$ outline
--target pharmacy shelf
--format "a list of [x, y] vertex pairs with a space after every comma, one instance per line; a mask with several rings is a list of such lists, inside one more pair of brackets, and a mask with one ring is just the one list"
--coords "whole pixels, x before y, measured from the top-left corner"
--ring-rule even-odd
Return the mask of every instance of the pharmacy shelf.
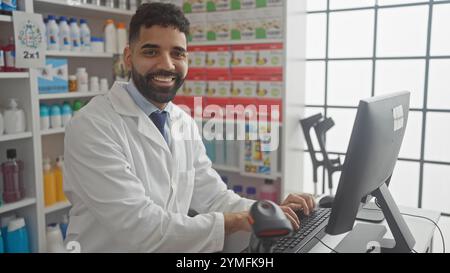
[[41, 134], [42, 136], [47, 135], [61, 134], [65, 132], [65, 128], [64, 127], [62, 128], [58, 128], [45, 130], [41, 131]]
[[71, 207], [71, 203], [67, 201], [63, 202], [60, 202], [53, 205], [45, 208], [44, 210], [45, 214], [49, 214], [55, 212]]
[[212, 168], [218, 171], [223, 171], [239, 173], [240, 171], [239, 167], [235, 167], [223, 165], [213, 164]]
[[19, 79], [24, 78], [22, 79], [29, 78], [29, 72], [0, 72], [0, 79]]
[[43, 94], [39, 95], [39, 100], [46, 100], [61, 99], [80, 98], [84, 98], [93, 97], [99, 95], [103, 95], [107, 93], [105, 92], [71, 92], [67, 93], [47, 94]]
[[66, 0], [34, 0], [34, 6], [35, 12], [43, 12], [53, 14], [59, 14], [79, 16], [81, 15], [85, 18], [117, 19], [124, 20], [129, 20], [134, 13], [134, 12], [128, 10], [124, 10], [116, 8], [112, 8], [90, 4], [86, 4], [76, 3], [82, 1]]
[[0, 22], [12, 22], [12, 16], [6, 15], [0, 15]]
[[[212, 167], [217, 171], [222, 172], [220, 171], [224, 172], [241, 173], [241, 171], [239, 167], [234, 167], [223, 165], [213, 164]], [[258, 178], [270, 178], [271, 176], [260, 174], [245, 173], [243, 176], [246, 176]], [[281, 178], [282, 176], [282, 174], [278, 172], [273, 175], [277, 178]]]
[[47, 51], [45, 56], [56, 57], [64, 57], [71, 58], [69, 57], [84, 58], [113, 58], [114, 54], [110, 53], [105, 53], [85, 52], [81, 52], [61, 51]]
[[6, 213], [14, 210], [26, 207], [32, 205], [36, 204], [36, 198], [26, 198], [22, 200], [17, 202], [12, 203], [4, 204], [1, 206], [0, 207], [0, 214]]
[[0, 142], [16, 140], [30, 138], [32, 137], [32, 133], [30, 132], [25, 132], [23, 133], [15, 134], [5, 135], [1, 135], [0, 138]]
[[278, 43], [282, 43], [285, 41], [282, 39], [254, 39], [252, 40], [242, 40], [236, 41], [230, 40], [232, 41], [213, 41], [195, 42], [191, 42], [190, 41], [189, 46], [206, 46], [217, 45], [215, 46], [224, 45], [237, 45], [258, 44], [269, 44]]

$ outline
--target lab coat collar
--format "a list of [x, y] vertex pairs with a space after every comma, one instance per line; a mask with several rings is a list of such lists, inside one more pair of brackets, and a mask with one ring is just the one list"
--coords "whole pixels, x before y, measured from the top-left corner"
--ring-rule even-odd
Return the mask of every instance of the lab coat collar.
[[[134, 117], [138, 117], [138, 131], [148, 138], [156, 143], [164, 149], [167, 153], [171, 154], [170, 149], [160, 132], [149, 118], [143, 111], [135, 102], [129, 94], [126, 89], [127, 83], [121, 82], [115, 82], [113, 86], [108, 94], [109, 99], [111, 102], [112, 106], [116, 112], [122, 115]], [[176, 121], [181, 118], [182, 113], [181, 112], [182, 110], [175, 106], [169, 101], [170, 107], [165, 107], [169, 111], [169, 117], [172, 122]]]

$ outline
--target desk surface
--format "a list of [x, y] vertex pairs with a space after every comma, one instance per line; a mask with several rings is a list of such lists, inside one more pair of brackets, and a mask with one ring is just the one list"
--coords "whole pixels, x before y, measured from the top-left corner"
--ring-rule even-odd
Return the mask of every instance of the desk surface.
[[[404, 215], [403, 216], [416, 241], [414, 248], [415, 252], [421, 253], [426, 252], [433, 237], [436, 226], [431, 221], [421, 218]], [[439, 212], [415, 208], [404, 207], [400, 206], [399, 208], [401, 213], [410, 214], [429, 218], [437, 223], [440, 217], [440, 213]], [[326, 234], [322, 240], [325, 244], [334, 249], [339, 243], [348, 233], [334, 236]], [[308, 253], [327, 253], [332, 252], [321, 243], [319, 241]], [[393, 238], [392, 234], [389, 229], [386, 220], [379, 224], [386, 226], [388, 230], [384, 238], [391, 239]], [[368, 223], [361, 221], [356, 221], [355, 225], [358, 223]]]

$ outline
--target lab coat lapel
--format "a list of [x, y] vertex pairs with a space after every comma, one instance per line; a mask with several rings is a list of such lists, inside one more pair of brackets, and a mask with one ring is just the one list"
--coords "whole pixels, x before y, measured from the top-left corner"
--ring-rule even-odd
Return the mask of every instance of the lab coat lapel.
[[149, 117], [147, 117], [143, 111], [139, 109], [139, 108], [125, 89], [126, 83], [121, 83], [115, 82], [109, 94], [109, 97], [115, 111], [122, 115], [137, 117], [138, 119], [138, 131], [146, 137], [164, 149], [164, 151], [171, 155], [171, 152], [164, 138]]

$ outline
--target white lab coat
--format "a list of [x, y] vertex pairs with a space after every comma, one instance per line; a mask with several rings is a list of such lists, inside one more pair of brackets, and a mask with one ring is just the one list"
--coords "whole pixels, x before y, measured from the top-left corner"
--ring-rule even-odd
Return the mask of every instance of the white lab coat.
[[[221, 251], [224, 245], [224, 219], [222, 211], [247, 211], [253, 202], [242, 198], [228, 190], [218, 174], [211, 167], [211, 163], [207, 156], [195, 123], [192, 118], [175, 105], [170, 115], [171, 123], [181, 122], [183, 130], [187, 130], [196, 139], [178, 140], [172, 138], [170, 149], [154, 124], [135, 103], [124, 88], [124, 83], [116, 83], [106, 95], [95, 97], [91, 102], [75, 115], [66, 129], [64, 185], [65, 193], [72, 204], [66, 242], [74, 241], [79, 243], [82, 252], [212, 252]], [[195, 217], [186, 216], [190, 207], [201, 213]]]

